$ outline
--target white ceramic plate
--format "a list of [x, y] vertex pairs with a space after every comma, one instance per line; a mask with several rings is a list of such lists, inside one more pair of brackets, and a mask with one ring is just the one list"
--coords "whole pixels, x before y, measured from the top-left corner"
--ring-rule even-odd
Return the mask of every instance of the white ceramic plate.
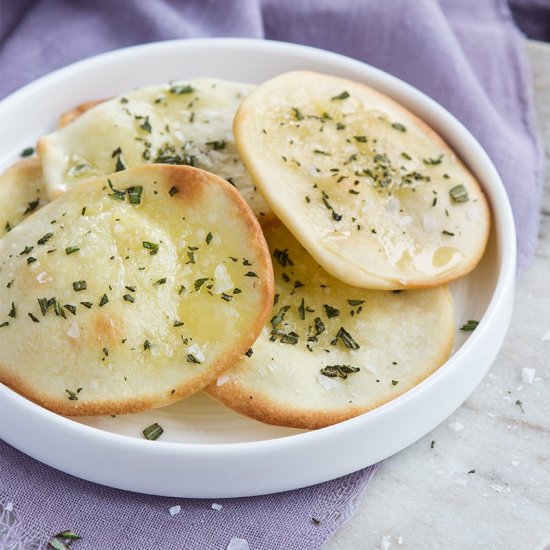
[[[102, 55], [63, 68], [21, 89], [0, 104], [0, 170], [15, 160], [22, 149], [34, 143], [39, 136], [53, 129], [59, 114], [83, 101], [115, 95], [136, 87], [191, 77], [216, 77], [258, 83], [288, 70], [307, 69], [342, 76], [364, 82], [396, 99], [433, 126], [465, 161], [482, 182], [493, 209], [493, 228], [486, 254], [474, 273], [452, 285], [457, 310], [457, 326], [468, 319], [481, 319], [478, 329], [467, 335], [458, 330], [456, 349], [449, 361], [425, 381], [392, 402], [352, 420], [314, 432], [271, 427], [240, 416], [201, 394], [169, 407], [135, 415], [70, 419], [47, 411], [0, 384], [0, 438], [38, 460], [76, 476], [110, 486], [147, 493], [184, 497], [224, 497], [256, 495], [298, 488], [341, 476], [376, 462], [408, 446], [439, 424], [471, 393], [491, 365], [503, 341], [512, 311], [515, 267], [515, 234], [510, 206], [498, 174], [480, 145], [456, 119], [426, 96], [392, 76], [354, 60], [320, 50], [282, 43], [241, 39], [208, 39], [164, 42], [129, 48]], [[141, 436], [142, 429], [156, 421], [166, 429], [161, 440], [149, 441]]]

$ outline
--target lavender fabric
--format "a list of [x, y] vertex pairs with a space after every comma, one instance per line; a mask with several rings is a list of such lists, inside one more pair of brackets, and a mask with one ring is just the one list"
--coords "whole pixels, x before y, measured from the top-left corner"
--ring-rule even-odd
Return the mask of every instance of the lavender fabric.
[[[139, 43], [178, 38], [220, 36], [265, 38], [302, 43], [333, 50], [375, 65], [415, 85], [445, 106], [473, 132], [494, 160], [509, 193], [518, 230], [519, 264], [525, 265], [534, 251], [537, 235], [542, 157], [534, 127], [529, 73], [522, 49], [522, 40], [504, 0], [415, 0], [303, 0], [198, 0], [194, 1], [88, 0], [0, 0], [0, 98], [49, 71], [94, 54]], [[0, 548], [42, 548], [50, 535], [71, 528], [84, 538], [73, 545], [75, 549], [146, 548], [226, 549], [232, 537], [247, 539], [251, 549], [316, 549], [351, 515], [374, 472], [375, 467], [314, 487], [271, 496], [221, 501], [222, 510], [211, 509], [212, 501], [191, 500], [144, 496], [103, 487], [74, 478], [40, 464], [0, 441]], [[172, 517], [168, 508], [181, 505], [181, 512]]]

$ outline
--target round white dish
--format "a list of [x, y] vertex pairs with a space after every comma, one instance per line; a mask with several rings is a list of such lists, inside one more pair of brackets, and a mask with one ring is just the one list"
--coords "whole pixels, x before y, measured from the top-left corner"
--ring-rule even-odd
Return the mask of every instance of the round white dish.
[[[515, 271], [515, 233], [510, 204], [496, 170], [477, 141], [453, 116], [424, 94], [388, 74], [357, 61], [321, 50], [283, 43], [242, 39], [208, 39], [163, 42], [124, 49], [84, 60], [43, 77], [11, 95], [0, 104], [0, 170], [5, 168], [42, 134], [54, 128], [58, 115], [83, 101], [115, 95], [135, 87], [191, 77], [215, 77], [258, 83], [288, 70], [307, 69], [360, 80], [398, 100], [439, 132], [482, 182], [493, 211], [493, 226], [486, 254], [474, 272], [450, 286], [456, 303], [457, 328], [468, 319], [480, 319], [479, 327], [472, 333], [457, 332], [457, 341], [452, 358], [429, 378], [397, 399], [366, 414], [334, 426], [312, 432], [267, 426], [240, 416], [201, 394], [169, 407], [135, 415], [70, 419], [51, 413], [0, 384], [0, 438], [34, 458], [80, 478], [123, 489], [167, 496], [210, 498], [249, 496], [293, 489], [325, 481], [360, 469], [394, 454], [420, 438], [450, 415], [470, 394], [488, 370], [502, 345], [512, 312]], [[166, 430], [160, 440], [144, 440], [141, 430], [156, 421]]]

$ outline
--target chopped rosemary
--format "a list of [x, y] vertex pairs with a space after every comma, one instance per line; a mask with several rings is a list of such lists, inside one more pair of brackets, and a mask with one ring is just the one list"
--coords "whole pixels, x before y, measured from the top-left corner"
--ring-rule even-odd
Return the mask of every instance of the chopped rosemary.
[[303, 297], [300, 304], [300, 305], [298, 308], [298, 310], [299, 316], [301, 320], [305, 320], [305, 301]]
[[102, 307], [109, 302], [108, 296], [105, 293], [101, 298], [99, 304], [100, 307]]
[[213, 237], [211, 232], [208, 232], [208, 233], [205, 240], [207, 245], [209, 245]]
[[10, 311], [8, 315], [12, 318], [16, 318], [16, 310], [14, 302], [12, 302]]
[[187, 355], [187, 362], [197, 364], [201, 364], [201, 363], [194, 354], [190, 353], [188, 354]]
[[360, 348], [360, 346], [344, 328], [345, 327], [340, 327], [337, 333], [331, 342], [332, 345], [336, 345], [339, 338], [347, 348], [356, 350]]
[[124, 300], [130, 302], [130, 303], [134, 303], [135, 302], [135, 298], [132, 295], [128, 294], [124, 294], [123, 297]]
[[367, 143], [367, 141], [368, 141], [366, 136], [354, 136], [354, 138], [357, 142], [362, 143]]
[[210, 141], [205, 143], [206, 146], [212, 147], [213, 150], [221, 150], [225, 149], [226, 145], [226, 143], [223, 139], [218, 141]]
[[339, 94], [331, 98], [331, 101], [339, 100], [343, 100], [349, 98], [350, 96], [350, 94], [346, 91], [344, 91]]
[[272, 317], [271, 322], [273, 328], [276, 328], [279, 323], [284, 319], [286, 312], [290, 309], [290, 305], [286, 305], [286, 306], [281, 307], [277, 314]]
[[155, 423], [145, 428], [142, 433], [143, 433], [144, 437], [149, 440], [156, 440], [162, 435], [164, 431], [162, 427], [157, 423]]
[[23, 213], [23, 215], [25, 215], [35, 210], [37, 207], [39, 203], [39, 199], [36, 199], [36, 200], [29, 202], [28, 203], [27, 207]]
[[194, 285], [195, 291], [198, 291], [206, 281], [211, 280], [211, 278], [202, 278], [195, 280]]
[[74, 291], [79, 291], [86, 290], [87, 288], [87, 284], [85, 280], [79, 280], [81, 281], [76, 281], [72, 283], [72, 284]]
[[82, 388], [78, 388], [77, 390], [73, 392], [73, 391], [66, 389], [65, 390], [68, 394], [68, 399], [73, 401], [78, 400], [77, 394], [81, 392], [79, 391], [82, 391]]
[[442, 160], [444, 156], [445, 155], [441, 154], [436, 158], [435, 159], [433, 158], [423, 159], [423, 163], [426, 165], [437, 165], [441, 164]]
[[273, 256], [282, 267], [286, 267], [288, 265], [293, 266], [294, 264], [293, 260], [289, 257], [288, 250], [288, 249], [281, 250], [277, 249], [275, 249], [273, 253]]
[[452, 200], [457, 203], [466, 202], [469, 200], [469, 197], [466, 189], [464, 185], [460, 184], [450, 189], [449, 193]]
[[66, 255], [69, 255], [74, 253], [80, 250], [80, 248], [76, 246], [72, 246], [65, 248]]
[[254, 277], [258, 278], [258, 275], [254, 272], [251, 271], [247, 272], [244, 276], [250, 277]]
[[128, 197], [129, 202], [132, 204], [140, 204], [141, 202], [141, 198], [143, 189], [142, 186], [132, 186], [126, 189], [126, 190]]
[[391, 124], [391, 127], [401, 132], [406, 132], [406, 127], [402, 124], [398, 122], [396, 122]]
[[173, 94], [180, 95], [192, 93], [196, 90], [190, 85], [177, 85], [175, 84], [170, 86], [169, 92]]
[[351, 374], [356, 373], [360, 371], [360, 367], [353, 367], [349, 365], [328, 365], [321, 369], [320, 373], [325, 376], [335, 378], [333, 377], [338, 377], [343, 379], [347, 379], [348, 375]]
[[362, 300], [356, 300], [348, 299], [347, 301], [350, 306], [357, 306], [361, 305], [366, 301]]
[[479, 321], [475, 320], [468, 320], [460, 329], [460, 330], [467, 331], [472, 331], [476, 329], [479, 323]]
[[147, 241], [143, 241], [142, 244], [145, 249], [149, 250], [150, 254], [150, 255], [154, 255], [158, 253], [159, 246], [158, 244]]
[[168, 192], [170, 196], [171, 197], [172, 197], [179, 192], [179, 188], [172, 186]]
[[37, 241], [38, 246], [39, 245], [43, 245], [47, 243], [46, 242], [50, 240], [53, 235], [54, 234], [50, 232], [48, 233], [47, 233]]
[[326, 314], [329, 319], [340, 315], [340, 311], [337, 309], [327, 304], [324, 304], [323, 306], [325, 310]]
[[28, 147], [24, 149], [23, 149], [20, 154], [21, 157], [26, 157], [30, 156], [34, 154], [35, 150], [33, 147]]

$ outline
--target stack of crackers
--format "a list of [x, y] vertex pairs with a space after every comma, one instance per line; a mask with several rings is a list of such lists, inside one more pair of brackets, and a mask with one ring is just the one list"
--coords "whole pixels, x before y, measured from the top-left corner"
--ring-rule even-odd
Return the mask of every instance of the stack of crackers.
[[139, 89], [105, 101], [92, 101], [61, 115], [59, 129], [39, 139], [36, 151], [0, 175], [0, 293], [4, 310], [0, 317], [0, 381], [48, 409], [66, 415], [115, 414], [136, 412], [167, 405], [201, 390], [240, 413], [270, 424], [311, 429], [324, 427], [364, 413], [406, 392], [441, 366], [451, 354], [456, 328], [453, 301], [446, 284], [472, 271], [484, 254], [490, 227], [490, 211], [478, 181], [437, 134], [403, 106], [363, 84], [314, 72], [285, 73], [258, 86], [213, 79], [198, 79]]

